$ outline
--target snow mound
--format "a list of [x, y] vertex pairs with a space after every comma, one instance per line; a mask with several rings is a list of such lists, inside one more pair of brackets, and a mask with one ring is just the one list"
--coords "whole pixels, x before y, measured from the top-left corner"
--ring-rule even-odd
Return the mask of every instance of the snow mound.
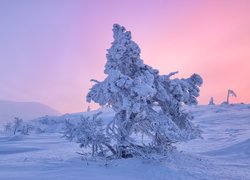
[[233, 156], [237, 156], [238, 158], [241, 157], [246, 157], [250, 158], [250, 139], [248, 139], [244, 141], [228, 147], [214, 151], [207, 152], [206, 154], [210, 155], [219, 156], [229, 156], [227, 155]]

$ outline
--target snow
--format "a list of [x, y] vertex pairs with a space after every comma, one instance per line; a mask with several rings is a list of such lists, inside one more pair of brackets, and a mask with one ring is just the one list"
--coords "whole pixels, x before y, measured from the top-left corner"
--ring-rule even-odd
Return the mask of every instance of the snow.
[[[93, 160], [81, 158], [82, 156], [75, 152], [82, 152], [77, 143], [66, 141], [58, 131], [40, 134], [33, 133], [28, 136], [21, 135], [11, 136], [2, 133], [0, 136], [0, 179], [90, 179], [94, 180], [99, 179], [117, 180], [134, 179], [209, 179], [250, 179], [250, 105], [240, 104], [236, 105], [206, 106], [201, 106], [185, 107], [194, 115], [193, 123], [199, 126], [202, 131], [203, 139], [196, 139], [191, 141], [178, 143], [176, 144], [177, 150], [171, 153], [163, 159], [148, 159], [136, 158], [113, 160], [97, 159]], [[92, 115], [97, 112], [85, 112], [87, 113], [69, 114], [57, 117], [57, 121], [62, 120], [66, 117], [73, 120], [78, 118], [82, 115]], [[104, 121], [108, 121], [115, 114], [111, 109], [102, 109]], [[37, 122], [37, 119], [30, 122]]]

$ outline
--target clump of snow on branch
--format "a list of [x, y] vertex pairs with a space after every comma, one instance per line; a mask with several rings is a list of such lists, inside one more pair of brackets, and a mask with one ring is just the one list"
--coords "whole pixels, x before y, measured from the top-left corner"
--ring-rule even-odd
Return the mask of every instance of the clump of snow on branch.
[[187, 113], [182, 110], [182, 104], [190, 105], [197, 104], [197, 98], [199, 95], [199, 88], [202, 84], [202, 79], [198, 74], [194, 74], [190, 77], [186, 79], [171, 78], [178, 72], [173, 72], [167, 75], [160, 75], [159, 71], [143, 63], [143, 61], [140, 57], [141, 50], [137, 44], [132, 40], [131, 33], [122, 26], [115, 24], [113, 27], [113, 34], [114, 40], [110, 49], [108, 49], [107, 60], [104, 71], [107, 76], [103, 81], [94, 80], [95, 83], [86, 97], [88, 102], [94, 101], [102, 106], [107, 105], [112, 107], [116, 113], [115, 117], [107, 126], [106, 133], [115, 143], [117, 156], [122, 156], [127, 153], [131, 147], [139, 147], [144, 144], [135, 141], [131, 136], [135, 133], [145, 135], [151, 139], [150, 146], [156, 149], [167, 149], [171, 143], [179, 141], [184, 141], [199, 137], [200, 131], [189, 121], [193, 118]]

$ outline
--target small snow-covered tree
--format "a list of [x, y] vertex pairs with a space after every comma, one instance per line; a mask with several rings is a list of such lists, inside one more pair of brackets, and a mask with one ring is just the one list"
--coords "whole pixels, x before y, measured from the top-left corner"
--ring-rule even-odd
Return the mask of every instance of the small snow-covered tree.
[[29, 133], [33, 128], [34, 127], [30, 124], [23, 122], [23, 120], [17, 117], [15, 117], [13, 122], [12, 123], [10, 122], [5, 125], [5, 129], [6, 133], [9, 132], [13, 133], [15, 135], [18, 133], [24, 135], [29, 135]]
[[5, 131], [6, 133], [11, 132], [12, 124], [11, 123], [7, 123], [4, 127], [5, 127]]
[[20, 129], [22, 126], [23, 120], [17, 117], [14, 118], [14, 122], [13, 126], [14, 132], [13, 131], [14, 135], [15, 135], [18, 130], [22, 130]]
[[226, 104], [229, 104], [229, 99], [230, 95], [234, 97], [237, 97], [236, 93], [232, 90], [230, 89], [228, 89], [227, 98]]
[[216, 105], [214, 103], [214, 99], [215, 98], [211, 97], [209, 103], [209, 105]]
[[29, 135], [30, 132], [33, 128], [33, 126], [27, 123], [23, 125], [21, 131], [20, 129], [21, 132], [20, 133], [24, 135]]
[[171, 78], [178, 72], [174, 72], [167, 75], [160, 75], [159, 71], [143, 63], [143, 61], [140, 57], [140, 48], [131, 38], [131, 33], [122, 26], [115, 24], [113, 27], [113, 34], [114, 40], [110, 49], [108, 49], [107, 60], [104, 72], [107, 76], [104, 81], [91, 80], [95, 83], [86, 97], [88, 102], [94, 101], [102, 106], [106, 105], [111, 106], [116, 113], [114, 118], [108, 125], [106, 131], [107, 135], [115, 141], [116, 155], [124, 157], [130, 153], [135, 153], [142, 146], [130, 136], [135, 132], [147, 135], [151, 140], [150, 145], [157, 150], [167, 149], [172, 142], [192, 139], [199, 136], [199, 131], [190, 121], [192, 117], [182, 109], [182, 104], [190, 105], [198, 103], [196, 99], [199, 95], [199, 87], [202, 83], [202, 79], [198, 74], [194, 74], [189, 78], [185, 79]]
[[90, 112], [91, 110], [90, 105], [88, 105], [87, 110], [87, 112]]
[[82, 116], [81, 119], [80, 123], [76, 123], [76, 124], [72, 123], [68, 120], [65, 121], [65, 126], [63, 134], [64, 135], [62, 136], [71, 141], [75, 141], [80, 144], [81, 149], [82, 148], [86, 148], [90, 147], [92, 150], [92, 156], [96, 155], [96, 153], [100, 153], [100, 154], [104, 155], [107, 150], [105, 149], [107, 148], [112, 151], [114, 151], [110, 144], [110, 138], [109, 138], [105, 135], [105, 131], [102, 120], [99, 116], [102, 112], [98, 112], [100, 113], [94, 114], [92, 118]]

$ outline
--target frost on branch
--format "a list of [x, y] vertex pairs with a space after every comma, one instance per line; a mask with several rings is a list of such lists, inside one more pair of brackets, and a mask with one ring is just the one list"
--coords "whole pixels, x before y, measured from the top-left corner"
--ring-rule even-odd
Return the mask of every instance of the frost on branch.
[[187, 113], [183, 111], [182, 106], [184, 104], [188, 105], [197, 104], [197, 98], [199, 95], [199, 88], [202, 84], [202, 79], [198, 74], [194, 74], [190, 77], [186, 79], [171, 78], [178, 72], [173, 72], [167, 75], [159, 75], [159, 71], [149, 66], [144, 64], [140, 56], [141, 51], [139, 47], [131, 38], [131, 33], [121, 26], [116, 23], [113, 27], [113, 34], [114, 40], [110, 49], [108, 49], [107, 60], [104, 72], [108, 76], [102, 81], [96, 81], [87, 96], [87, 102], [93, 101], [100, 104], [101, 106], [108, 105], [112, 107], [116, 113], [115, 117], [108, 125], [106, 129], [106, 134], [115, 141], [115, 145], [117, 149], [116, 154], [122, 156], [127, 153], [131, 153], [131, 147], [134, 151], [136, 147], [142, 151], [145, 144], [137, 141], [130, 136], [135, 133], [145, 135], [152, 141], [147, 144], [153, 149], [167, 149], [172, 142], [189, 140], [199, 136], [199, 130], [190, 122], [191, 116]]

